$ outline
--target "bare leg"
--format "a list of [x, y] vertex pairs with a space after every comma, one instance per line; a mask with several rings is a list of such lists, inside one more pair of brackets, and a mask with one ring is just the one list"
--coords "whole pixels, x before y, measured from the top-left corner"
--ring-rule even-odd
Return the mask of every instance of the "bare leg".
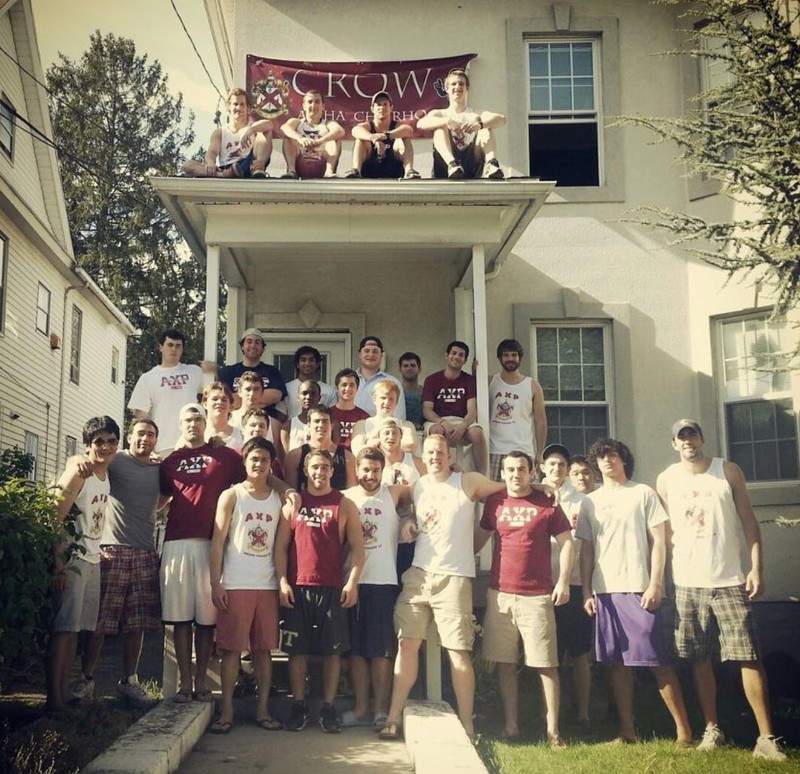
[[485, 438], [481, 428], [474, 427], [468, 429], [465, 434], [466, 439], [472, 444], [472, 449], [473, 461], [476, 471], [484, 475], [488, 473], [488, 459], [487, 448]]
[[290, 687], [295, 701], [301, 702], [305, 700], [307, 666], [307, 657], [304, 655], [290, 655], [288, 661], [289, 669]]
[[700, 706], [704, 719], [707, 728], [718, 724], [718, 719], [716, 703], [716, 681], [711, 660], [707, 659], [692, 664], [694, 684]]
[[284, 138], [282, 145], [283, 153], [286, 163], [287, 173], [296, 173], [296, 160], [300, 153], [300, 148], [299, 144], [296, 140], [289, 138]]
[[454, 157], [449, 130], [442, 128], [435, 130], [433, 136], [433, 145], [435, 150], [439, 153], [446, 165], [454, 160]]
[[259, 721], [264, 720], [270, 717], [268, 707], [268, 703], [272, 680], [272, 664], [270, 651], [267, 650], [251, 651], [256, 677], [258, 693], [256, 713], [256, 719]]
[[223, 651], [221, 662], [221, 686], [220, 721], [225, 722], [232, 723], [234, 711], [233, 706], [233, 696], [238, 674], [240, 663], [240, 652], [237, 650]]
[[176, 659], [179, 675], [179, 692], [191, 691], [192, 687], [192, 624], [188, 623], [181, 623], [173, 625], [173, 636]]
[[351, 656], [349, 660], [350, 662], [350, 673], [355, 695], [355, 705], [353, 711], [356, 717], [360, 720], [367, 718], [369, 711], [369, 699], [370, 677], [369, 665], [366, 659], [360, 656]]
[[684, 702], [680, 683], [674, 668], [670, 666], [659, 666], [652, 669], [655, 676], [660, 694], [676, 725], [676, 735], [678, 741], [691, 741], [692, 735]]
[[323, 658], [323, 699], [325, 703], [333, 704], [336, 694], [338, 688], [341, 671], [341, 657], [338, 655], [331, 655]]
[[369, 156], [372, 148], [372, 144], [371, 142], [355, 138], [353, 150], [353, 168], [359, 171], [360, 173], [364, 163]]
[[507, 738], [512, 739], [519, 735], [518, 718], [518, 684], [517, 665], [509, 663], [498, 663], [496, 666], [500, 693], [504, 711], [505, 725], [504, 733]]
[[326, 166], [325, 177], [331, 177], [335, 176], [341, 152], [342, 146], [340, 141], [332, 141], [324, 143], [324, 151]]
[[[123, 664], [124, 678], [138, 673], [138, 667], [143, 643], [144, 631], [123, 633]], [[99, 645], [102, 645], [102, 638]], [[97, 636], [102, 637], [102, 635], [95, 635]]]
[[[87, 636], [84, 645], [82, 656], [82, 670], [85, 675], [89, 676], [93, 676], [101, 653], [104, 642], [104, 633], [93, 632]], [[126, 676], [131, 673], [126, 672]]]
[[69, 681], [71, 669], [77, 649], [77, 632], [56, 632], [51, 634], [49, 643], [47, 683], [47, 706], [52, 708], [61, 707], [69, 696]]
[[194, 177], [218, 177], [223, 176], [221, 171], [214, 165], [207, 165], [204, 161], [188, 160], [182, 167], [184, 175]]
[[252, 165], [252, 169], [257, 170], [265, 170], [269, 163], [273, 148], [273, 140], [272, 131], [264, 133], [257, 133], [253, 148], [254, 156], [254, 160]]
[[768, 686], [763, 666], [759, 661], [741, 662], [742, 682], [747, 699], [754, 713], [760, 736], [771, 736], [773, 732], [769, 706]]
[[195, 652], [196, 660], [195, 683], [195, 690], [199, 693], [207, 690], [207, 670], [212, 652], [215, 626], [205, 626], [195, 625]]
[[392, 663], [391, 659], [385, 658], [374, 658], [370, 660], [370, 666], [371, 680], [374, 698], [374, 712], [386, 714], [388, 712], [390, 691], [392, 678]]
[[484, 160], [494, 159], [496, 157], [495, 152], [496, 150], [494, 134], [490, 129], [484, 128], [478, 132], [476, 140], [476, 150], [482, 153]]
[[560, 681], [557, 667], [537, 668], [541, 679], [546, 710], [546, 721], [548, 737], [555, 737], [559, 736], [560, 689]]
[[467, 734], [471, 739], [474, 735], [473, 714], [475, 679], [473, 666], [470, 651], [447, 650], [450, 659], [453, 688], [456, 696], [459, 718]]
[[412, 639], [401, 637], [399, 641], [399, 646], [394, 668], [393, 691], [387, 722], [398, 724], [402, 724], [402, 712], [409, 694], [416, 681], [418, 673], [418, 654], [422, 643], [422, 639]]
[[583, 654], [573, 658], [572, 669], [572, 676], [578, 704], [578, 720], [589, 722], [589, 716], [590, 687], [591, 683], [590, 668], [588, 654]]
[[612, 690], [619, 714], [620, 724], [620, 730], [619, 735], [624, 738], [632, 740], [636, 737], [633, 721], [633, 677], [631, 669], [620, 663], [615, 663], [611, 665], [610, 673]]
[[394, 141], [393, 152], [398, 159], [403, 163], [404, 169], [406, 172], [411, 169], [413, 169], [414, 157], [413, 145], [410, 139], [406, 138]]

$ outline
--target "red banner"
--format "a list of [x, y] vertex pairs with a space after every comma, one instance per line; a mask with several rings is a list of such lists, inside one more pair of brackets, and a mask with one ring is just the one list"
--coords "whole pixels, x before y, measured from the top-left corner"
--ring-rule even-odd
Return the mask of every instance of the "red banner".
[[310, 90], [318, 90], [323, 94], [326, 120], [336, 120], [349, 133], [353, 126], [371, 118], [371, 98], [377, 92], [386, 91], [392, 99], [395, 120], [416, 127], [416, 121], [430, 110], [444, 108], [448, 103], [443, 81], [452, 68], [464, 68], [477, 55], [465, 54], [448, 58], [408, 61], [318, 63], [274, 60], [248, 55], [246, 67], [246, 89], [251, 96], [253, 113], [260, 118], [270, 118], [278, 129], [287, 119], [301, 116], [303, 95]]

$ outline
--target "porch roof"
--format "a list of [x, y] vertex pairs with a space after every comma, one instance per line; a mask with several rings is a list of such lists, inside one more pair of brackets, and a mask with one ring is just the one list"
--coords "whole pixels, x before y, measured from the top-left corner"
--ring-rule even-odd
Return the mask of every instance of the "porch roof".
[[555, 183], [523, 178], [501, 181], [395, 180], [249, 180], [153, 177], [151, 181], [197, 260], [205, 264], [207, 244], [220, 245], [220, 270], [230, 286], [249, 287], [253, 267], [263, 262], [292, 260], [375, 261], [377, 255], [383, 260], [418, 261], [456, 260], [464, 272], [471, 261], [473, 245], [483, 245], [487, 269], [505, 259], [552, 189]]

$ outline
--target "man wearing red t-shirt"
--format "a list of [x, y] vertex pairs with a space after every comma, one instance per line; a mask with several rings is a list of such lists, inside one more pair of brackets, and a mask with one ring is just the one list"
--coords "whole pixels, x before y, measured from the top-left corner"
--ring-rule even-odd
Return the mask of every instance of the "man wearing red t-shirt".
[[487, 448], [483, 431], [477, 423], [477, 397], [475, 377], [462, 370], [469, 355], [469, 345], [460, 341], [452, 341], [446, 348], [446, 368], [428, 376], [423, 384], [422, 401], [425, 434], [443, 434], [450, 445], [456, 445], [464, 440], [472, 445], [472, 455], [476, 471], [485, 474], [487, 470]]
[[351, 451], [351, 440], [356, 423], [369, 418], [369, 413], [355, 405], [355, 399], [359, 385], [359, 377], [355, 370], [347, 368], [337, 372], [335, 379], [338, 400], [331, 410], [331, 416], [338, 428], [338, 435], [339, 443], [347, 449]]
[[[290, 731], [301, 731], [306, 725], [309, 714], [305, 699], [308, 656], [321, 656], [323, 661], [323, 703], [319, 719], [323, 732], [338, 733], [342, 727], [333, 703], [339, 683], [342, 653], [350, 650], [347, 608], [353, 607], [358, 602], [358, 582], [364, 563], [364, 546], [360, 515], [355, 503], [332, 488], [333, 458], [327, 450], [311, 450], [305, 458], [304, 467], [307, 483], [298, 511], [290, 505], [285, 508], [278, 529], [275, 546], [275, 564], [280, 586], [280, 601], [283, 608], [282, 649], [289, 654], [289, 674], [294, 703], [285, 728]], [[343, 585], [344, 541], [350, 548], [351, 568]]]
[[[204, 438], [206, 421], [204, 409], [197, 403], [188, 403], [178, 413], [183, 447], [176, 450], [163, 461], [159, 469], [161, 494], [171, 499], [162, 556], [161, 573], [162, 619], [165, 624], [174, 626], [174, 643], [179, 676], [179, 689], [173, 700], [180, 703], [214, 700], [207, 686], [207, 666], [211, 655], [216, 615], [211, 596], [209, 554], [217, 503], [220, 495], [231, 486], [244, 480], [245, 470], [241, 456], [234, 449], [209, 445]], [[193, 624], [196, 665], [193, 694], [191, 663]]]
[[[497, 664], [499, 685], [504, 708], [506, 737], [510, 739], [519, 736], [517, 665], [519, 654], [519, 640], [522, 639], [525, 664], [536, 669], [540, 674], [546, 706], [549, 745], [555, 749], [566, 747], [558, 728], [559, 702], [559, 685], [554, 606], [565, 604], [569, 598], [569, 584], [574, 558], [574, 546], [569, 523], [562, 509], [546, 496], [533, 488], [534, 461], [525, 453], [515, 451], [508, 454], [503, 461], [503, 472], [507, 491], [487, 500], [475, 541], [476, 553], [493, 533], [496, 535], [484, 623], [483, 657]], [[551, 574], [551, 537], [555, 538], [560, 548], [559, 576], [554, 589]]]

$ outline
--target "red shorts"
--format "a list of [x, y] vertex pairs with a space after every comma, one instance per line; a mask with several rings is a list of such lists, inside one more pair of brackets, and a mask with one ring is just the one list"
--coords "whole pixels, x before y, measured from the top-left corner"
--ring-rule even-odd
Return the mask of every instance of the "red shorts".
[[218, 649], [232, 651], [269, 651], [277, 648], [279, 641], [279, 598], [277, 590], [263, 590], [236, 589], [227, 591], [228, 603], [227, 609], [218, 611], [217, 620], [216, 641]]
[[161, 629], [161, 611], [159, 577], [159, 558], [156, 552], [120, 545], [103, 545], [101, 549], [101, 588], [100, 609], [96, 632], [108, 635], [144, 631], [157, 631]]

